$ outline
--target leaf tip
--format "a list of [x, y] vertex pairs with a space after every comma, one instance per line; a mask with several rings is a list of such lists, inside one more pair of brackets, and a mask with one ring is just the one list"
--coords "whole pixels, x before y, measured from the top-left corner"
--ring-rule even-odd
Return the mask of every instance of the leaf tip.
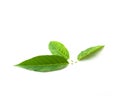
[[12, 66], [19, 67], [19, 64], [17, 64], [15, 65]]

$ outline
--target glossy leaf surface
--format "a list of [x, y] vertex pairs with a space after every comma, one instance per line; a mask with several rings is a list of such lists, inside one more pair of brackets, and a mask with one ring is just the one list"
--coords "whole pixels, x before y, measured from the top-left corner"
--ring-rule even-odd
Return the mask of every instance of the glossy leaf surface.
[[15, 66], [17, 66], [30, 70], [41, 72], [46, 72], [58, 70], [62, 69], [66, 67], [67, 67], [68, 63], [68, 62], [64, 57], [53, 55], [43, 55], [41, 56], [37, 56], [22, 62], [19, 64]]
[[97, 52], [103, 48], [105, 46], [100, 45], [98, 46], [91, 47], [83, 51], [79, 54], [77, 58], [79, 61], [87, 58], [90, 57]]
[[49, 44], [49, 49], [53, 55], [63, 56], [64, 58], [69, 59], [69, 53], [66, 47], [61, 43], [57, 41], [51, 41]]

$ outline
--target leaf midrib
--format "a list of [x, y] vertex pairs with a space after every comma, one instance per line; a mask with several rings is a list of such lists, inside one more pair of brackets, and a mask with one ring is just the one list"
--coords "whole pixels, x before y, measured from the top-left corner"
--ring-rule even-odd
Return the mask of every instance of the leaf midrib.
[[67, 65], [69, 63], [67, 62], [65, 63], [61, 63], [51, 64], [47, 64], [43, 65], [45, 64], [39, 65], [29, 65], [31, 64], [27, 65], [28, 64], [20, 65], [16, 65], [19, 66], [47, 66], [45, 65], [49, 66], [61, 64], [63, 65]]

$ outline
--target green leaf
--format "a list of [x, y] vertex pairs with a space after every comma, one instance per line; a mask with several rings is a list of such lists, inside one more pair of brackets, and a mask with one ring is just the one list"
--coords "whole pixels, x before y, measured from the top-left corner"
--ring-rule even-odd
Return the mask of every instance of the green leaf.
[[94, 55], [96, 55], [94, 54], [101, 50], [104, 46], [102, 45], [100, 45], [98, 46], [91, 47], [83, 51], [79, 54], [77, 58], [79, 61], [85, 59], [87, 59], [93, 56]]
[[30, 70], [41, 72], [46, 72], [58, 70], [62, 69], [66, 67], [67, 67], [68, 63], [68, 62], [64, 57], [53, 55], [43, 55], [41, 56], [37, 56], [22, 62], [19, 64], [15, 66], [17, 66]]
[[57, 41], [51, 41], [49, 44], [49, 49], [53, 55], [63, 56], [64, 58], [69, 59], [69, 53], [66, 47], [61, 43]]

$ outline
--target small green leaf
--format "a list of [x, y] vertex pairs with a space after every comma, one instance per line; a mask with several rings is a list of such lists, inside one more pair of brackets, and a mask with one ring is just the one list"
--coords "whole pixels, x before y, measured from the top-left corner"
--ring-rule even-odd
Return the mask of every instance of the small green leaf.
[[58, 70], [62, 69], [66, 67], [67, 67], [68, 63], [68, 62], [64, 57], [53, 55], [44, 55], [40, 56], [37, 56], [25, 61], [20, 63], [21, 64], [15, 65], [29, 70], [31, 70], [41, 72], [46, 72]]
[[87, 58], [92, 56], [104, 47], [105, 46], [100, 45], [98, 46], [91, 47], [83, 51], [79, 54], [77, 58], [79, 61]]
[[53, 55], [56, 55], [61, 56], [67, 59], [69, 59], [69, 53], [66, 47], [61, 43], [57, 41], [51, 41], [49, 44], [49, 49]]

